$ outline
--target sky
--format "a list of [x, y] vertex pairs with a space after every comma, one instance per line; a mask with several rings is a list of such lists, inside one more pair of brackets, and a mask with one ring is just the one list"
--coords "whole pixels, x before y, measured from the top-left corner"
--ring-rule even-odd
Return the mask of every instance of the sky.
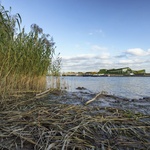
[[62, 72], [74, 71], [75, 72], [98, 71], [101, 69], [107, 69], [129, 67], [134, 70], [138, 70], [143, 69], [150, 73], [150, 4], [150, 0], [31, 0], [0, 0], [1, 3], [8, 11], [11, 6], [12, 8], [11, 13], [14, 14], [19, 13], [22, 18], [22, 27], [25, 27], [25, 31], [28, 32], [30, 31], [30, 25], [35, 23], [41, 27], [44, 31], [44, 33], [49, 34], [53, 37], [55, 43], [56, 49], [56, 56], [59, 52], [62, 59]]

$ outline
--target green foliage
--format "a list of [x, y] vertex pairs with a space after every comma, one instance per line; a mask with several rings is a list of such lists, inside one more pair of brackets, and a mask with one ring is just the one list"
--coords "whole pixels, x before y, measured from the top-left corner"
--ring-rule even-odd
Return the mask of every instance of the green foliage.
[[108, 69], [100, 69], [98, 73], [101, 74], [113, 74], [117, 75], [118, 74], [125, 75], [129, 75], [131, 73], [136, 74], [134, 75], [140, 74], [138, 75], [143, 74], [145, 74], [145, 70], [144, 69], [142, 70], [136, 70], [136, 71], [131, 69], [128, 67], [125, 68], [113, 69], [106, 70]]
[[98, 73], [101, 74], [106, 74], [107, 73], [107, 69], [100, 69]]
[[[40, 79], [40, 77], [46, 76], [47, 73], [50, 68], [52, 73], [53, 71], [58, 72], [60, 71], [60, 59], [58, 58], [53, 63], [53, 59], [55, 50], [55, 44], [52, 37], [50, 37], [50, 35], [43, 33], [43, 29], [38, 26], [39, 25], [33, 24], [31, 26], [31, 30], [29, 33], [25, 33], [25, 28], [21, 29], [20, 25], [22, 21], [20, 16], [19, 14], [13, 15], [11, 15], [10, 11], [5, 11], [4, 7], [0, 5], [0, 78], [1, 80], [0, 85], [0, 89], [10, 89], [17, 88], [18, 84], [22, 84], [21, 82], [21, 78], [24, 78], [29, 79], [30, 77], [30, 83], [28, 88], [32, 87], [33, 79]], [[12, 85], [10, 86], [13, 82], [13, 87]], [[1, 95], [1, 90], [0, 93]]]
[[52, 65], [49, 66], [49, 74], [53, 76], [60, 76], [61, 64], [61, 58], [59, 53], [58, 56], [53, 60]]
[[134, 71], [132, 72], [136, 75], [137, 74], [145, 74], [145, 69], [141, 70]]

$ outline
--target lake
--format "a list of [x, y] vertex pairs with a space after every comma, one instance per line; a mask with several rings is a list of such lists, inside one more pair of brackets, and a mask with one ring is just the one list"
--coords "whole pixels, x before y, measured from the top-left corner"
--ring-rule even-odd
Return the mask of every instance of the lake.
[[[137, 98], [150, 97], [150, 77], [81, 77], [75, 76], [71, 77], [67, 76], [65, 77], [61, 77], [61, 88], [67, 88], [67, 90], [72, 92], [77, 91], [79, 91], [75, 88], [79, 87], [83, 87], [90, 91], [94, 93], [98, 93], [102, 91], [104, 91], [108, 93], [109, 94], [123, 97], [130, 98]], [[47, 78], [48, 88], [49, 86], [51, 81], [50, 80], [51, 77], [47, 77]]]

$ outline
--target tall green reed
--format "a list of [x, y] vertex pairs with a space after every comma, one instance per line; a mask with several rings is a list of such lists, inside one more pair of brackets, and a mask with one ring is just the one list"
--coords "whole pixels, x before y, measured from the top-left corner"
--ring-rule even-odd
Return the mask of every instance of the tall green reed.
[[53, 74], [57, 72], [57, 76], [60, 69], [60, 59], [53, 60], [55, 52], [55, 44], [51, 36], [42, 32], [44, 31], [38, 25], [34, 24], [31, 25], [31, 29], [29, 33], [26, 33], [24, 28], [21, 29], [20, 24], [21, 26], [21, 18], [19, 14], [11, 15], [10, 11], [6, 11], [3, 6], [0, 5], [0, 96], [4, 96], [12, 92], [20, 90], [35, 90], [33, 91], [43, 90], [46, 86], [46, 76], [49, 71]]

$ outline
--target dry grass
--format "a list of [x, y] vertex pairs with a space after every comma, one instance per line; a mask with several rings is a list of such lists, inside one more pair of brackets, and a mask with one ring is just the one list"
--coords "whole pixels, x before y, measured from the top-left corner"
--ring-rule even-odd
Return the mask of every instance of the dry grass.
[[7, 105], [7, 102], [5, 102], [9, 96], [10, 98], [12, 94], [13, 95], [14, 95], [18, 93], [26, 93], [41, 92], [45, 90], [46, 88], [46, 77], [44, 76], [33, 77], [25, 76], [15, 77], [17, 76], [11, 76], [7, 78], [7, 81], [1, 82], [0, 83], [0, 101], [1, 105], [3, 103]]
[[150, 121], [149, 117], [141, 114], [132, 114], [132, 112], [128, 112], [123, 110], [119, 110], [114, 108], [106, 108], [83, 106], [79, 106], [60, 104], [56, 104], [54, 100], [50, 100], [49, 102], [44, 101], [44, 98], [38, 98], [30, 94], [30, 96], [25, 96], [23, 99], [19, 97], [12, 98], [5, 101], [5, 106], [2, 106], [0, 112], [0, 149], [5, 150], [9, 149], [12, 150], [20, 149], [23, 150], [31, 149], [40, 150], [58, 150], [56, 149], [69, 150], [73, 149], [76, 150], [93, 150], [97, 149], [108, 150], [128, 150], [126, 149], [134, 150], [136, 149], [145, 150], [150, 148]]

